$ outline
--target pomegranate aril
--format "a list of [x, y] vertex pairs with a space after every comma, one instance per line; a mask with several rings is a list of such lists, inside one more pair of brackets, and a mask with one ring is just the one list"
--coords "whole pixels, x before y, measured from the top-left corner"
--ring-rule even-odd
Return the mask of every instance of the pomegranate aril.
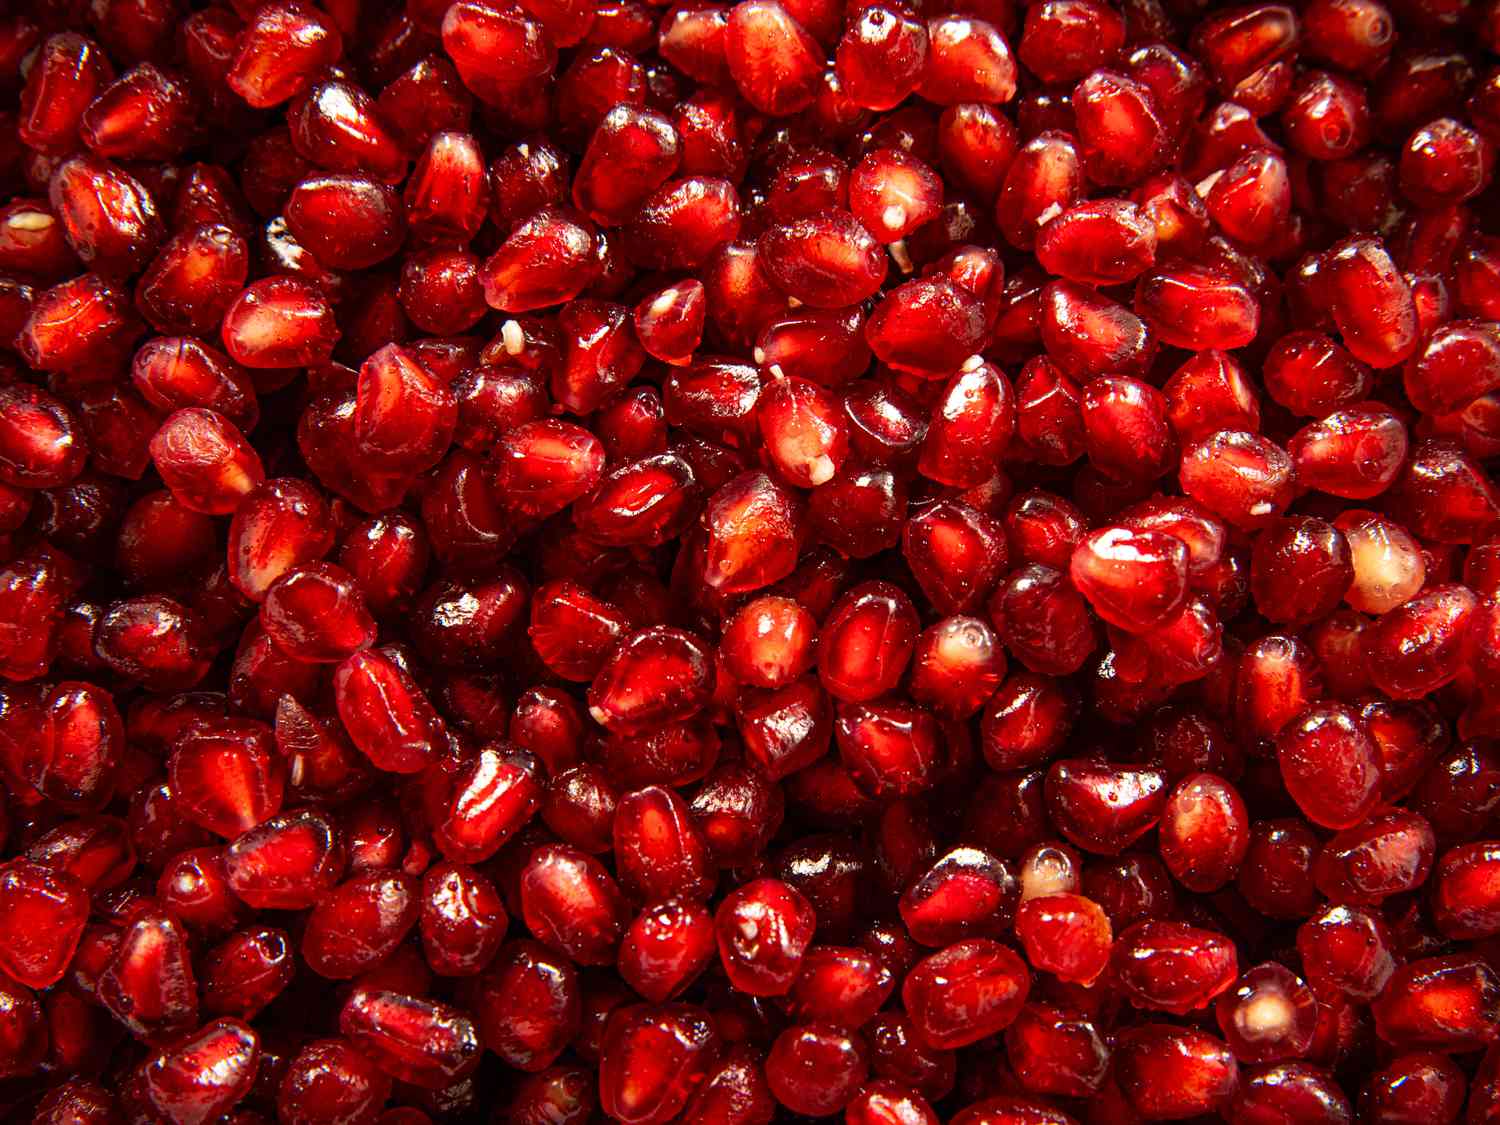
[[1492, 1039], [1496, 1008], [1500, 1003], [1500, 980], [1491, 966], [1475, 953], [1460, 953], [1414, 960], [1396, 971], [1379, 997], [1371, 1005], [1376, 1034], [1386, 1042], [1405, 1048], [1424, 1047], [1441, 1050], [1470, 1050]]
[[259, 614], [260, 624], [279, 649], [295, 659], [315, 663], [336, 663], [375, 641], [375, 623], [365, 607], [354, 578], [340, 567], [326, 563], [311, 563], [290, 569], [268, 589]]
[[651, 786], [623, 795], [614, 812], [612, 832], [617, 871], [627, 893], [638, 901], [650, 903], [673, 898], [692, 900], [706, 898], [714, 887], [714, 864], [706, 841], [692, 820], [685, 801], [670, 789]]
[[391, 1080], [373, 1061], [343, 1038], [314, 1039], [302, 1046], [294, 1057], [288, 1060], [279, 1084], [276, 1105], [279, 1116], [290, 1122], [310, 1122], [326, 1116], [374, 1117], [385, 1103], [391, 1090]]
[[708, 500], [701, 518], [705, 533], [702, 564], [702, 582], [722, 596], [756, 590], [785, 578], [794, 571], [804, 534], [804, 507], [799, 497], [764, 473], [748, 472], [736, 476], [716, 491]]
[[129, 275], [139, 271], [147, 262], [166, 233], [153, 194], [138, 180], [111, 162], [91, 155], [71, 157], [53, 171], [49, 186], [49, 202], [62, 223], [70, 246], [85, 264], [108, 276]]
[[1010, 948], [990, 939], [977, 938], [959, 942], [920, 960], [904, 980], [901, 998], [919, 1039], [931, 1047], [950, 1049], [973, 1043], [1009, 1026], [1024, 1005], [1030, 984], [1025, 964]]
[[608, 1022], [599, 1060], [600, 1106], [614, 1119], [625, 1121], [670, 1120], [680, 1112], [704, 1080], [719, 1045], [719, 1035], [705, 1010], [690, 1004], [638, 1005], [622, 1010]]
[[87, 891], [74, 877], [38, 864], [19, 858], [0, 868], [0, 900], [5, 940], [0, 965], [14, 979], [31, 988], [46, 988], [61, 978], [82, 936], [88, 912]]
[[1069, 570], [1074, 583], [1106, 620], [1128, 631], [1142, 633], [1165, 623], [1182, 605], [1187, 583], [1187, 550], [1181, 541], [1159, 532], [1136, 532], [1122, 527], [1101, 530], [1085, 538], [1073, 552]]
[[335, 63], [342, 53], [343, 43], [339, 30], [316, 10], [297, 3], [272, 3], [256, 8], [240, 38], [237, 51], [225, 77], [230, 88], [253, 108], [267, 108], [289, 100], [305, 90], [318, 72]]
[[1393, 698], [1412, 699], [1432, 692], [1458, 675], [1468, 647], [1467, 637], [1476, 612], [1477, 600], [1473, 592], [1459, 583], [1434, 585], [1380, 617], [1362, 637], [1367, 668], [1376, 686]]
[[790, 115], [812, 103], [822, 78], [824, 51], [791, 13], [774, 0], [744, 0], [730, 10], [724, 33], [724, 57], [730, 75], [746, 100], [762, 112], [775, 116]]
[[294, 276], [273, 276], [256, 281], [237, 295], [223, 316], [222, 333], [225, 349], [235, 361], [253, 369], [279, 369], [327, 363], [341, 335], [325, 295], [318, 287]]
[[1169, 149], [1169, 138], [1151, 90], [1143, 83], [1110, 69], [1098, 69], [1087, 75], [1072, 91], [1071, 103], [1085, 168], [1090, 178], [1101, 185], [1132, 185], [1160, 167]]
[[21, 92], [17, 128], [18, 137], [25, 146], [45, 152], [67, 152], [75, 144], [84, 113], [98, 94], [115, 76], [106, 54], [94, 40], [71, 32], [57, 32], [41, 42]]
[[333, 677], [334, 695], [341, 721], [350, 738], [378, 769], [399, 773], [420, 772], [439, 753], [445, 725], [421, 689], [403, 667], [379, 649], [368, 649], [351, 655], [338, 666]]
[[534, 851], [520, 874], [520, 903], [525, 924], [539, 940], [582, 964], [611, 964], [628, 922], [628, 910], [615, 882], [598, 861], [568, 846], [552, 845]]
[[0, 459], [0, 482], [18, 489], [45, 489], [67, 484], [82, 473], [88, 452], [85, 436], [74, 414], [65, 403], [41, 388], [16, 381], [0, 388]]
[[898, 370], [930, 379], [938, 378], [973, 361], [988, 332], [983, 306], [972, 293], [945, 277], [937, 276], [908, 282], [890, 291], [875, 307], [867, 323], [866, 337], [876, 357]]
[[198, 1000], [188, 935], [181, 923], [147, 900], [126, 928], [119, 945], [98, 979], [97, 994], [98, 1001], [137, 1038], [152, 1040], [189, 1030], [197, 1024]]
[[918, 457], [918, 470], [931, 480], [958, 488], [970, 488], [989, 480], [998, 468], [1016, 430], [1016, 398], [1008, 380], [998, 367], [988, 362], [973, 363], [966, 361], [945, 385], [935, 404]]
[[28, 365], [38, 371], [53, 372], [110, 365], [124, 358], [143, 327], [131, 308], [125, 288], [97, 273], [85, 273], [37, 294], [16, 338], [16, 349]]
[[759, 879], [743, 885], [726, 896], [715, 914], [715, 930], [724, 971], [736, 988], [756, 996], [782, 995], [789, 991], [801, 967], [813, 933], [815, 918], [811, 903], [794, 887], [775, 879]]
[[1301, 925], [1297, 937], [1297, 945], [1308, 981], [1319, 996], [1345, 995], [1361, 1000], [1371, 999], [1383, 989], [1398, 963], [1393, 938], [1378, 913], [1361, 907], [1333, 905], [1323, 908]]
[[1034, 967], [1052, 974], [1059, 980], [1088, 986], [1097, 981], [1107, 968], [1112, 934], [1110, 923], [1100, 906], [1088, 898], [1073, 893], [1043, 893], [1029, 898], [1021, 904], [1016, 917], [1016, 933]]
[[446, 1004], [389, 991], [359, 989], [350, 996], [339, 1014], [339, 1030], [386, 1075], [425, 1089], [441, 1089], [466, 1076], [477, 1067], [482, 1047], [473, 1021], [457, 1009]]
[[595, 130], [573, 180], [572, 199], [577, 208], [604, 227], [620, 226], [630, 220], [649, 196], [677, 171], [680, 158], [680, 139], [670, 119], [650, 110], [621, 104], [608, 112]]
[[1075, 138], [1069, 133], [1047, 130], [1030, 139], [1020, 150], [1005, 172], [995, 210], [996, 223], [1007, 241], [1017, 249], [1030, 250], [1036, 243], [1040, 230], [1061, 213], [1080, 201], [1084, 195], [1082, 157]]
[[1038, 236], [1036, 251], [1038, 260], [1048, 272], [1080, 283], [1110, 285], [1132, 280], [1155, 263], [1158, 231], [1134, 203], [1116, 200], [1084, 201], [1068, 208], [1042, 228]]
[[237, 1019], [217, 1019], [148, 1058], [143, 1065], [140, 1079], [145, 1098], [152, 1108], [173, 1120], [191, 1122], [211, 1120], [234, 1106], [249, 1093], [256, 1076], [260, 1053], [259, 1037], [249, 1026]]
[[1184, 1118], [1224, 1108], [1237, 1091], [1240, 1079], [1236, 1060], [1223, 1041], [1201, 1031], [1164, 1024], [1142, 1024], [1122, 1035], [1115, 1054], [1116, 1079], [1129, 1109], [1148, 1119]]
[[702, 266], [720, 246], [733, 241], [739, 233], [741, 203], [734, 183], [724, 178], [701, 175], [688, 175], [667, 181], [650, 194], [620, 234], [625, 255], [632, 264], [642, 268], [674, 270], [691, 269]]

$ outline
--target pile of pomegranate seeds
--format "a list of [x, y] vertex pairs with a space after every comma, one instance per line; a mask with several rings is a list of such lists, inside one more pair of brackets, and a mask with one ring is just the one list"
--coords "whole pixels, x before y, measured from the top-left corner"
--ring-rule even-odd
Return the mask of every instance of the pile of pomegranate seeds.
[[1500, 185], [1500, 0], [874, 0], [22, 0], [0, 16], [0, 1018], [0, 1119], [55, 1125], [759, 1124], [831, 1117], [852, 1125], [1113, 1125], [1182, 1120], [1250, 1125], [1500, 1124]]

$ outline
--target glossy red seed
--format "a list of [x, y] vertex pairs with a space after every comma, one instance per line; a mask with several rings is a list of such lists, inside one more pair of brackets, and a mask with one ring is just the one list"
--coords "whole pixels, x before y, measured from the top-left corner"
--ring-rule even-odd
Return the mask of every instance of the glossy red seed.
[[1286, 788], [1309, 818], [1326, 827], [1345, 828], [1360, 823], [1373, 806], [1378, 794], [1379, 774], [1375, 748], [1362, 721], [1348, 709], [1337, 705], [1323, 705], [1309, 709], [1281, 730], [1276, 739], [1278, 758]]
[[325, 294], [315, 285], [296, 277], [279, 275], [253, 282], [236, 297], [223, 316], [222, 335], [226, 351], [237, 362], [254, 369], [279, 369], [327, 362], [340, 335]]
[[964, 365], [976, 352], [986, 333], [983, 307], [972, 293], [944, 277], [912, 280], [888, 292], [871, 313], [865, 335], [875, 356], [895, 368], [932, 378], [940, 377]]
[[1500, 980], [1490, 965], [1477, 955], [1460, 953], [1416, 960], [1397, 970], [1380, 997], [1372, 1004], [1376, 1033], [1387, 1042], [1408, 1048], [1467, 1049], [1489, 1039], [1500, 997]]
[[1033, 966], [1062, 980], [1089, 986], [1098, 980], [1108, 966], [1112, 932], [1109, 920], [1100, 906], [1091, 899], [1072, 893], [1044, 893], [1028, 895], [1016, 914], [1016, 932]]
[[719, 1037], [706, 1012], [692, 1004], [642, 1005], [625, 1009], [609, 1021], [599, 1061], [600, 1104], [616, 1120], [635, 1122], [669, 1120], [676, 1116], [706, 1077], [710, 1063], [719, 1046]]
[[15, 860], [0, 870], [0, 901], [3, 905], [5, 948], [0, 955], [0, 966], [15, 979], [32, 988], [45, 988], [61, 978], [82, 935], [87, 913], [87, 890], [71, 876], [25, 860]]
[[977, 938], [956, 943], [919, 961], [908, 975], [902, 987], [902, 999], [917, 1034], [929, 1047], [954, 1048], [970, 1044], [1007, 1027], [1016, 1018], [1025, 1002], [1030, 983], [1025, 964], [1010, 948], [990, 939]]
[[764, 113], [779, 116], [796, 112], [813, 102], [822, 73], [823, 52], [797, 19], [775, 0], [745, 0], [731, 8], [724, 34], [724, 56], [730, 75], [747, 101]]
[[1477, 605], [1473, 592], [1461, 584], [1435, 585], [1381, 617], [1363, 639], [1367, 667], [1373, 680], [1386, 694], [1396, 698], [1417, 698], [1441, 686], [1456, 676], [1465, 657], [1466, 636]]
[[598, 861], [572, 848], [555, 845], [534, 852], [522, 871], [520, 885], [521, 910], [527, 926], [538, 939], [583, 964], [607, 964], [614, 960], [615, 951], [628, 920], [625, 904], [612, 878]]
[[846, 702], [859, 702], [875, 698], [896, 685], [909, 659], [917, 630], [917, 620], [909, 599], [898, 589], [886, 583], [869, 583], [849, 591], [836, 605], [821, 634], [819, 650], [819, 678], [829, 693]]
[[226, 77], [231, 89], [254, 108], [265, 108], [286, 101], [302, 91], [318, 71], [337, 60], [342, 50], [342, 39], [338, 30], [317, 12], [298, 5], [277, 3], [258, 9], [241, 40]]
[[472, 1072], [477, 1067], [482, 1049], [473, 1022], [458, 1010], [440, 1002], [421, 999], [393, 992], [355, 990], [339, 1013], [339, 1031], [386, 1074], [425, 1089], [440, 1089]]
[[[1084, 381], [1107, 373], [1141, 375], [1149, 365], [1157, 343], [1146, 320], [1098, 292], [1069, 281], [1053, 281], [1042, 290], [1037, 320], [1048, 357], [1068, 376]], [[1151, 283], [1150, 275], [1139, 284], [1144, 288]], [[1190, 347], [1208, 346], [1192, 343]]]
[[475, 1003], [479, 1031], [485, 1046], [509, 1065], [527, 1072], [541, 1071], [551, 1064], [578, 1032], [580, 1024], [580, 995], [577, 971], [569, 960], [532, 941], [523, 939], [507, 943], [480, 978]]
[[1123, 1035], [1116, 1049], [1117, 1080], [1130, 1108], [1143, 1116], [1170, 1119], [1204, 1113], [1226, 1105], [1238, 1088], [1239, 1074], [1236, 1060], [1222, 1041], [1203, 1032], [1164, 1024], [1143, 1024]]
[[188, 1037], [149, 1057], [142, 1067], [141, 1082], [149, 1106], [172, 1120], [192, 1123], [212, 1120], [244, 1098], [249, 1092], [255, 1077], [260, 1052], [259, 1037], [250, 1027], [237, 1019], [220, 1019], [208, 1023]]
[[373, 1062], [344, 1039], [335, 1037], [310, 1041], [291, 1059], [280, 1082], [277, 1100], [277, 1112], [285, 1121], [308, 1125], [329, 1116], [374, 1116], [390, 1094], [391, 1080]]
[[721, 903], [715, 915], [715, 929], [723, 966], [736, 988], [754, 995], [785, 995], [798, 974], [812, 936], [815, 920], [811, 904], [798, 890], [780, 880], [762, 879], [747, 883], [729, 894]]
[[421, 908], [419, 888], [415, 880], [399, 872], [373, 871], [359, 874], [335, 888], [317, 902], [308, 917], [301, 945], [302, 956], [314, 973], [334, 979], [350, 979], [382, 962], [418, 922]]
[[187, 932], [180, 922], [148, 901], [135, 915], [98, 979], [97, 994], [100, 1003], [136, 1037], [144, 1039], [167, 1037], [190, 1030], [197, 1022], [199, 1004]]
[[352, 742], [380, 769], [401, 773], [419, 772], [437, 755], [444, 725], [423, 692], [404, 669], [380, 650], [366, 649], [345, 659], [334, 672], [334, 693], [339, 716]]
[[1171, 1012], [1179, 1015], [1204, 1006], [1233, 983], [1238, 969], [1233, 944], [1223, 935], [1179, 923], [1160, 921], [1143, 921], [1123, 931], [1113, 947], [1111, 965], [1113, 977], [1129, 1001], [1137, 1007]]

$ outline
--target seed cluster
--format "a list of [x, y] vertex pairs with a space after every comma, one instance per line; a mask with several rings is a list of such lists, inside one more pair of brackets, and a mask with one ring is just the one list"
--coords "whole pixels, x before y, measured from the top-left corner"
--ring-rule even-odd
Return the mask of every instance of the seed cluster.
[[162, 0], [32, 0], [0, 11], [0, 1117], [52, 1125], [756, 1125], [830, 1118], [852, 1125], [1113, 1125], [1182, 1120], [1240, 1125], [1500, 1125], [1500, 124], [1500, 0]]

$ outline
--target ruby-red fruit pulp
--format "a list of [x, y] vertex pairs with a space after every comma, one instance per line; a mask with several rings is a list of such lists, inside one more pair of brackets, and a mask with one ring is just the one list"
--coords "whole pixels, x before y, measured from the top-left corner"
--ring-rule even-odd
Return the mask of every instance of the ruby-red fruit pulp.
[[1139, 1121], [1500, 1124], [1500, 226], [1500, 0], [682, 0], [33, 0], [0, 13], [0, 1094], [8, 1120], [206, 1125], [431, 1125], [439, 1121], [733, 1125], [824, 1119], [856, 1125], [1127, 1125]]

